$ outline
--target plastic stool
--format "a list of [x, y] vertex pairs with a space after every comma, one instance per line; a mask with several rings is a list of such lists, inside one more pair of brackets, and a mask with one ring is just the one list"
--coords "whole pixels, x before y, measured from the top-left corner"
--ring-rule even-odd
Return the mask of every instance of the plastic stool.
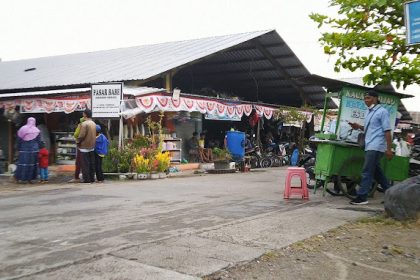
[[[309, 194], [307, 186], [305, 169], [301, 167], [291, 167], [287, 168], [287, 174], [285, 183], [284, 198], [285, 199], [289, 199], [291, 195], [296, 194], [300, 195], [304, 199], [309, 199]], [[300, 178], [301, 184], [300, 186], [291, 186], [291, 181], [294, 176], [296, 176]]]

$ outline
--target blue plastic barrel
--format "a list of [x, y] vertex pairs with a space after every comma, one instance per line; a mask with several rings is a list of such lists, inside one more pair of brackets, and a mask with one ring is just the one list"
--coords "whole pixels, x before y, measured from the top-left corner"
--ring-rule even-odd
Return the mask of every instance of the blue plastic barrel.
[[226, 132], [226, 142], [228, 151], [231, 153], [234, 160], [242, 159], [244, 157], [245, 153], [245, 134], [244, 132], [236, 131], [230, 131]]

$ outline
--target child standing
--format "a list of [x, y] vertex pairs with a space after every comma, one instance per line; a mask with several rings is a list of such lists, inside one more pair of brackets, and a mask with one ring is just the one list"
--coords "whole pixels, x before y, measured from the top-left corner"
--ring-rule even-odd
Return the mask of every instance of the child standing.
[[107, 138], [101, 133], [101, 129], [100, 125], [96, 125], [96, 135], [95, 156], [95, 164], [96, 178], [98, 183], [103, 183], [104, 181], [104, 177], [102, 169], [102, 161], [106, 153], [107, 155], [109, 142]]
[[38, 156], [39, 160], [40, 180], [41, 183], [48, 182], [48, 168], [49, 162], [48, 157], [49, 159], [49, 153], [45, 146], [45, 142], [41, 141], [40, 146], [40, 148]]

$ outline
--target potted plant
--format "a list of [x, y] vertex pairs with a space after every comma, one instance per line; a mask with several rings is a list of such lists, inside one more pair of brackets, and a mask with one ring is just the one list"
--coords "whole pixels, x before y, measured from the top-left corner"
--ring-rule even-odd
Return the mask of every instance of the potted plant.
[[155, 159], [157, 162], [157, 171], [159, 174], [159, 178], [164, 178], [166, 177], [166, 173], [165, 172], [169, 169], [170, 163], [170, 156], [169, 152], [159, 152], [155, 155]]
[[150, 169], [151, 171], [150, 159], [144, 157], [143, 155], [139, 154], [134, 157], [134, 161], [135, 169], [137, 173], [137, 178], [140, 179], [146, 179], [149, 177]]
[[225, 149], [217, 148], [217, 147], [212, 150], [214, 158], [214, 165], [215, 169], [230, 169], [230, 163], [232, 160], [232, 156], [227, 149]]

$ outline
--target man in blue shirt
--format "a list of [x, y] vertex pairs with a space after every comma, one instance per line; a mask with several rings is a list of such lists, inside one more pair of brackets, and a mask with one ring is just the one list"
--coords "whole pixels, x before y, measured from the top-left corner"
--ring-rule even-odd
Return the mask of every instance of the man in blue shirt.
[[384, 153], [388, 159], [392, 159], [393, 155], [392, 150], [392, 142], [390, 120], [389, 114], [387, 110], [379, 104], [378, 93], [372, 90], [365, 93], [364, 101], [368, 109], [367, 115], [365, 117], [364, 127], [356, 123], [349, 123], [352, 128], [364, 130], [365, 134], [365, 158], [362, 173], [362, 178], [360, 183], [360, 187], [357, 193], [357, 197], [350, 202], [351, 204], [358, 205], [368, 204], [367, 197], [372, 185], [374, 179], [381, 185], [384, 191], [389, 187], [389, 183], [380, 166], [380, 161]]

